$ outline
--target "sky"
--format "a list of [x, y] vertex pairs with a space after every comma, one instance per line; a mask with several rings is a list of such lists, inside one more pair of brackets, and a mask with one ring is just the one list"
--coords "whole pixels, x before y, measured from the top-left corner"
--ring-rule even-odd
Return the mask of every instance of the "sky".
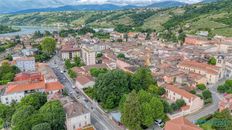
[[[168, 1], [166, 0], [0, 0], [0, 13], [2, 12], [13, 11], [11, 10], [15, 11], [28, 9], [39, 8], [56, 7], [60, 6], [71, 5], [90, 4], [110, 4], [125, 5], [129, 4], [138, 5], [147, 5], [151, 4], [155, 2]], [[174, 1], [178, 1], [188, 3], [194, 3], [202, 1], [200, 0], [176, 0]]]

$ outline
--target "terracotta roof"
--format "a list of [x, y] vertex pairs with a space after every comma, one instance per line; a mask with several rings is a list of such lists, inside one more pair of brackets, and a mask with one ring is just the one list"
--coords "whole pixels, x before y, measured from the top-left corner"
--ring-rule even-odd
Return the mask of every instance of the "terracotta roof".
[[88, 76], [78, 76], [76, 79], [76, 81], [80, 83], [82, 85], [86, 84], [94, 80], [92, 80], [92, 77]]
[[195, 99], [197, 96], [192, 94], [188, 92], [173, 85], [165, 85], [165, 88], [180, 95], [188, 99], [192, 99], [191, 98]]
[[32, 83], [34, 82], [32, 82], [26, 81], [28, 82], [21, 83], [23, 82], [15, 84], [11, 84], [7, 87], [6, 92], [6, 94], [10, 94], [13, 93], [27, 91], [32, 90], [41, 89], [45, 88], [45, 84], [44, 81], [36, 82]]
[[75, 51], [79, 51], [82, 50], [74, 45], [65, 45], [63, 46], [62, 47], [61, 52], [70, 52]]
[[54, 82], [46, 83], [46, 87], [45, 90], [46, 92], [56, 90], [60, 90], [64, 88], [64, 86], [59, 82], [58, 81]]
[[19, 81], [28, 80], [32, 80], [30, 81], [35, 80], [42, 81], [43, 79], [43, 75], [41, 73], [37, 72], [21, 72], [23, 73], [16, 74], [15, 79], [14, 77], [14, 81]]
[[189, 68], [193, 68], [205, 71], [208, 73], [212, 74], [216, 74], [215, 75], [219, 73], [219, 69], [221, 68], [213, 65], [208, 65], [210, 64], [196, 62], [196, 61], [185, 60], [181, 62], [180, 62], [178, 66], [188, 67]]
[[202, 130], [202, 129], [192, 123], [183, 117], [179, 117], [179, 118], [174, 119], [167, 122], [166, 123], [164, 129], [165, 130]]

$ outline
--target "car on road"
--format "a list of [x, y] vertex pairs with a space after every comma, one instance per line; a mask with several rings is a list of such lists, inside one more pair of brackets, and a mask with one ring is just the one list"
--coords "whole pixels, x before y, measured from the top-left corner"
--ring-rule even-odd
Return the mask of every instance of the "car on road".
[[164, 122], [160, 119], [156, 119], [158, 120], [155, 120], [155, 124], [159, 126], [159, 127], [163, 127], [164, 126]]
[[71, 87], [74, 89], [77, 87], [74, 85]]

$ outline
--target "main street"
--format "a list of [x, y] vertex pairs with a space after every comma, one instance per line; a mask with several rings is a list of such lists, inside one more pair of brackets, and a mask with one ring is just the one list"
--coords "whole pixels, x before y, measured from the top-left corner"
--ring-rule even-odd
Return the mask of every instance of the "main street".
[[96, 103], [93, 102], [86, 97], [84, 93], [80, 89], [72, 87], [75, 86], [74, 84], [65, 73], [61, 72], [62, 70], [63, 72], [63, 64], [59, 57], [55, 56], [54, 57], [54, 58], [50, 60], [49, 64], [53, 69], [55, 73], [60, 81], [65, 87], [71, 97], [75, 99], [82, 104], [85, 108], [85, 109], [91, 113], [91, 119], [93, 124], [96, 128], [98, 130], [120, 130], [120, 128], [111, 120], [108, 117], [99, 107], [97, 107]]
[[193, 122], [197, 121], [199, 118], [212, 114], [218, 110], [218, 104], [221, 99], [223, 99], [223, 95], [219, 94], [217, 91], [217, 87], [222, 84], [224, 84], [224, 83], [227, 79], [231, 79], [229, 78], [225, 78], [221, 80], [218, 83], [210, 85], [208, 85], [208, 87], [212, 94], [212, 100], [213, 98], [212, 104], [209, 104], [211, 105], [205, 107], [199, 111], [195, 113], [193, 113], [187, 116], [187, 120], [188, 119]]

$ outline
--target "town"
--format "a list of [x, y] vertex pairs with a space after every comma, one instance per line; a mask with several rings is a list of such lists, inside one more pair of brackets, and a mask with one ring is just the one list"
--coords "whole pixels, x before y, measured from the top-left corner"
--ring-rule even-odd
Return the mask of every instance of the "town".
[[[215, 111], [223, 117], [232, 109], [232, 95], [230, 94], [232, 81], [230, 79], [232, 75], [232, 38], [228, 38], [220, 36], [216, 36], [212, 39], [208, 39], [200, 35], [187, 35], [182, 43], [168, 44], [158, 38], [156, 32], [148, 33], [140, 33], [134, 32], [122, 33], [109, 29], [89, 29], [85, 28], [73, 29], [76, 31], [83, 31], [82, 35], [74, 36], [70, 35], [68, 30], [63, 30], [59, 32], [36, 32], [29, 35], [1, 37], [0, 41], [2, 48], [5, 47], [1, 54], [0, 78], [1, 88], [1, 116], [3, 128], [26, 129], [30, 129], [37, 130], [36, 127], [40, 127], [53, 130], [58, 129], [77, 130], [122, 130], [128, 128], [132, 130], [146, 129], [183, 130], [203, 130], [198, 126], [205, 127], [212, 127], [205, 122], [216, 120], [220, 120], [220, 117], [214, 116]], [[96, 33], [108, 35], [100, 35], [107, 38], [102, 39], [94, 36]], [[31, 121], [31, 117], [35, 117], [37, 121]], [[62, 31], [68, 34], [63, 36]], [[39, 116], [41, 112], [46, 114]]]

